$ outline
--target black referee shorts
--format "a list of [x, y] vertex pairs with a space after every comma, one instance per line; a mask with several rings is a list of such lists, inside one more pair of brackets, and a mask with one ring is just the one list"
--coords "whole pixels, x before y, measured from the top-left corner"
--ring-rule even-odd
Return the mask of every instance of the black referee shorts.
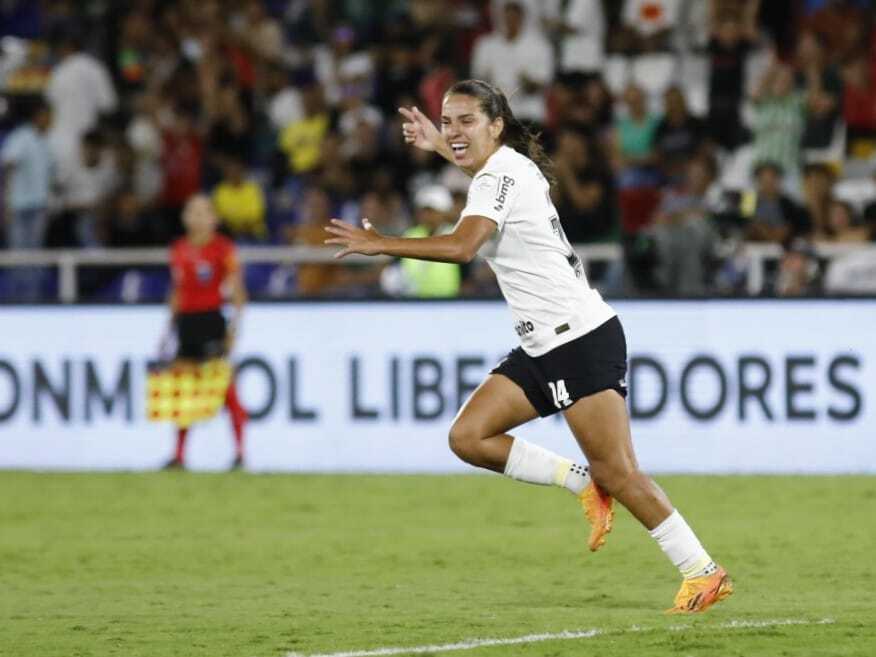
[[613, 317], [592, 331], [537, 357], [530, 356], [520, 347], [514, 348], [490, 374], [503, 374], [520, 386], [541, 417], [545, 417], [563, 410], [579, 399], [609, 389], [615, 390], [625, 398], [627, 394], [626, 376], [627, 372], [627, 353], [625, 335], [618, 317]]
[[177, 358], [189, 360], [206, 360], [222, 356], [225, 352], [226, 320], [219, 310], [213, 311], [185, 313], [179, 313], [176, 317], [176, 324], [178, 343]]

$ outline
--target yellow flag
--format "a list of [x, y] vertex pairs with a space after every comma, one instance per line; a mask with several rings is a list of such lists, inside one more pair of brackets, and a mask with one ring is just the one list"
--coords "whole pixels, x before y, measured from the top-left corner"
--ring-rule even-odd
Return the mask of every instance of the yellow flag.
[[233, 371], [230, 364], [226, 359], [213, 359], [200, 363], [177, 363], [168, 367], [149, 372], [147, 380], [147, 416], [150, 421], [169, 421], [184, 428], [196, 422], [211, 418], [222, 408]]

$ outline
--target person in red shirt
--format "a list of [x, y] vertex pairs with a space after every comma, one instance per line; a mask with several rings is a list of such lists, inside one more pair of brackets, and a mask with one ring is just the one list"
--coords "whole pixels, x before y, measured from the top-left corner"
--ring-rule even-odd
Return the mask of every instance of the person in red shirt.
[[204, 147], [202, 133], [197, 127], [197, 114], [191, 107], [179, 106], [174, 111], [169, 124], [162, 133], [162, 143], [161, 166], [163, 177], [160, 201], [162, 222], [160, 229], [163, 237], [176, 238], [186, 229], [180, 227], [181, 210], [189, 198], [198, 193], [201, 187], [204, 163]]
[[[230, 239], [216, 232], [218, 220], [210, 199], [206, 195], [196, 194], [187, 201], [183, 210], [183, 219], [186, 235], [172, 244], [170, 252], [170, 264], [173, 282], [169, 303], [178, 343], [176, 360], [195, 362], [228, 356], [234, 341], [240, 316], [246, 301], [246, 293], [235, 245]], [[229, 412], [235, 439], [235, 457], [232, 468], [243, 467], [243, 433], [248, 417], [238, 398], [233, 378], [226, 392], [225, 405]], [[167, 468], [181, 468], [184, 464], [184, 450], [188, 429], [181, 426], [178, 430], [175, 456], [166, 464]], [[233, 318], [227, 324], [221, 309], [223, 302], [223, 287], [228, 290], [234, 310]]]

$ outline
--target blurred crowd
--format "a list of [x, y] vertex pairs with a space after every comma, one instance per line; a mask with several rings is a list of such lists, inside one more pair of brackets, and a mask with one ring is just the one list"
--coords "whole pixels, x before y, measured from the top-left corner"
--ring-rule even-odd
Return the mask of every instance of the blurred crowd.
[[[554, 198], [569, 242], [618, 244], [622, 259], [591, 264], [591, 279], [606, 292], [621, 295], [733, 295], [746, 291], [746, 242], [776, 243], [784, 253], [768, 274], [767, 292], [791, 296], [843, 290], [844, 279], [874, 284], [876, 264], [846, 255], [845, 270], [831, 274], [816, 245], [876, 241], [876, 29], [870, 0], [489, 0], [133, 0], [129, 2], [1, 0], [0, 76], [5, 112], [2, 122], [3, 242], [5, 249], [164, 246], [182, 233], [180, 212], [185, 199], [202, 189], [211, 195], [224, 231], [242, 245], [322, 245], [324, 225], [334, 216], [354, 223], [366, 216], [380, 232], [417, 236], [451, 229], [465, 201], [468, 178], [432, 155], [404, 146], [397, 107], [415, 105], [437, 120], [443, 93], [456, 80], [474, 76], [504, 89], [517, 116], [541, 134], [555, 167]], [[251, 266], [246, 275], [254, 296], [470, 296], [495, 294], [495, 282], [480, 264], [465, 268], [401, 262], [377, 267], [314, 264]], [[117, 289], [125, 272], [107, 268], [82, 282], [86, 297]], [[46, 280], [32, 277], [14, 289], [32, 299], [46, 293]]]

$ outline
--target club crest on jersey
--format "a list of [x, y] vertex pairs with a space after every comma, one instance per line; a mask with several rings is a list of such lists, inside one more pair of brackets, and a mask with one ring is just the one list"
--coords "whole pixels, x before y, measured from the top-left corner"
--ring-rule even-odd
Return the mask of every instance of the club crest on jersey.
[[195, 272], [197, 280], [202, 283], [206, 283], [211, 280], [213, 272], [213, 267], [209, 262], [203, 261], [198, 261], [195, 266]]
[[496, 184], [496, 178], [492, 174], [486, 173], [479, 176], [474, 182], [473, 187], [480, 191], [490, 191]]
[[515, 185], [514, 179], [504, 174], [499, 185], [497, 194], [495, 199], [496, 201], [494, 208], [497, 212], [502, 210], [506, 202], [508, 193], [511, 187]]

